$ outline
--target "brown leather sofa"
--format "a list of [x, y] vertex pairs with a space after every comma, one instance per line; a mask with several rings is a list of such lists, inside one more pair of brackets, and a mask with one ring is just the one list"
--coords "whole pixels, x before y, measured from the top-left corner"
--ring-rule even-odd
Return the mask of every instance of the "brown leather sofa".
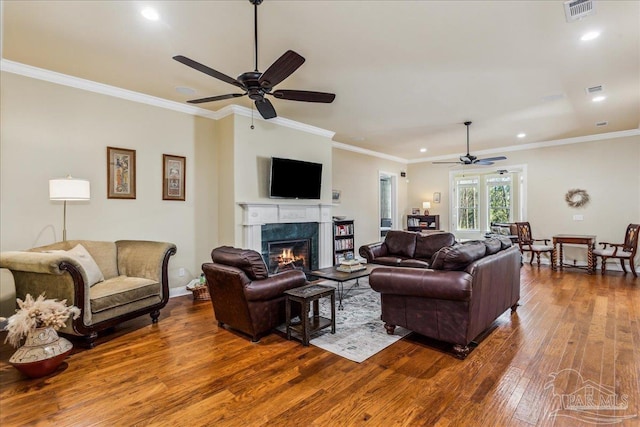
[[382, 319], [389, 334], [393, 334], [395, 326], [401, 326], [425, 336], [453, 344], [453, 352], [456, 357], [464, 359], [470, 351], [469, 344], [484, 331], [508, 308], [515, 312], [520, 296], [520, 250], [505, 237], [479, 241], [472, 241], [443, 248], [434, 255], [431, 269], [381, 267], [372, 271], [368, 281], [372, 288], [381, 294]]
[[437, 251], [444, 247], [453, 245], [455, 242], [455, 235], [445, 232], [425, 235], [418, 232], [402, 231], [395, 230], [389, 231], [385, 237], [384, 241], [360, 246], [359, 251], [360, 255], [366, 259], [367, 263], [371, 263], [383, 265], [405, 267], [429, 268], [432, 257]]
[[[254, 343], [277, 326], [285, 322], [285, 291], [308, 284], [302, 270], [291, 270], [269, 276], [267, 267], [261, 255], [257, 251], [236, 248], [228, 246], [223, 246], [213, 250], [211, 254], [213, 262], [202, 265], [216, 318], [219, 326], [227, 326], [251, 336]], [[294, 305], [293, 309], [300, 308]]]

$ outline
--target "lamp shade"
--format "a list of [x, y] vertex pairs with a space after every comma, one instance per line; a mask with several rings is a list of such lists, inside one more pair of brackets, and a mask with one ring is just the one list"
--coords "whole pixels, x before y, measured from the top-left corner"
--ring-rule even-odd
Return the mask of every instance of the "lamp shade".
[[90, 182], [87, 180], [79, 179], [75, 179], [70, 176], [66, 178], [53, 179], [49, 180], [49, 190], [50, 200], [58, 200], [75, 201], [90, 200]]
[[430, 209], [431, 207], [431, 206], [430, 202], [423, 202], [422, 206], [424, 210], [425, 209]]

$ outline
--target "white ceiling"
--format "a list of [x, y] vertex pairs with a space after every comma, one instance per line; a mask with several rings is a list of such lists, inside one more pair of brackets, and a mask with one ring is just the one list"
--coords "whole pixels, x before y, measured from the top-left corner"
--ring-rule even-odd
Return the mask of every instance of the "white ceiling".
[[[263, 71], [289, 48], [306, 58], [306, 62], [275, 89], [313, 90], [337, 93], [333, 104], [314, 104], [270, 98], [279, 116], [336, 132], [334, 140], [410, 160], [464, 155], [466, 142], [465, 119], [474, 121], [470, 129], [471, 154], [496, 153], [503, 147], [636, 129], [640, 126], [640, 1], [595, 1], [595, 13], [577, 22], [566, 23], [562, 1], [374, 1], [266, 0], [259, 7], [259, 71]], [[3, 1], [2, 57], [9, 60], [174, 101], [238, 92], [236, 88], [171, 60], [173, 55], [182, 54], [232, 77], [254, 69], [253, 32], [253, 7], [248, 0], [218, 1]], [[251, 107], [250, 99], [245, 97], [199, 105], [214, 111], [231, 103]], [[603, 84], [606, 101], [593, 103], [584, 88]], [[139, 12], [145, 6], [153, 6], [162, 17], [158, 22], [147, 21]], [[599, 30], [602, 36], [588, 43], [579, 38], [591, 30]], [[175, 90], [182, 85], [197, 90], [195, 95], [182, 95]], [[608, 127], [595, 127], [599, 121], [609, 121]], [[515, 138], [520, 131], [528, 135], [522, 139]]]

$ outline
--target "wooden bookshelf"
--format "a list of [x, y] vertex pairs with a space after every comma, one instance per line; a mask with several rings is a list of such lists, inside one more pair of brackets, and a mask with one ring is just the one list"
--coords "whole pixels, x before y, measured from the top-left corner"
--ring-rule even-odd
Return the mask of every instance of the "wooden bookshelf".
[[407, 215], [407, 231], [433, 231], [440, 230], [439, 215]]
[[334, 265], [339, 264], [342, 259], [350, 257], [355, 257], [354, 246], [354, 220], [334, 220], [333, 223], [334, 249], [333, 253], [334, 257]]

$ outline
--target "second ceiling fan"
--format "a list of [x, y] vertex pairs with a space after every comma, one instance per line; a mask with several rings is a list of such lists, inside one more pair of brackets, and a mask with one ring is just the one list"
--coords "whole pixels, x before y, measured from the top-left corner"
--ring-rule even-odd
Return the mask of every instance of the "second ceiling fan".
[[469, 126], [473, 123], [470, 121], [463, 122], [467, 129], [467, 151], [465, 155], [459, 157], [459, 161], [451, 162], [444, 162], [436, 161], [431, 163], [436, 164], [458, 164], [469, 165], [473, 164], [482, 165], [492, 165], [495, 161], [504, 160], [508, 159], [504, 156], [501, 156], [479, 159], [475, 156], [469, 154]]
[[279, 58], [262, 74], [258, 70], [257, 8], [264, 0], [249, 0], [254, 6], [254, 31], [255, 53], [255, 70], [243, 73], [237, 79], [233, 78], [184, 56], [180, 55], [174, 56], [173, 59], [198, 71], [242, 89], [245, 93], [234, 93], [186, 101], [190, 103], [196, 104], [241, 97], [247, 95], [253, 100], [257, 109], [265, 120], [277, 117], [276, 111], [271, 103], [264, 95], [270, 95], [280, 99], [320, 103], [332, 103], [336, 95], [332, 93], [297, 90], [276, 90], [272, 92], [273, 88], [288, 77], [305, 62], [305, 58], [290, 49]]

